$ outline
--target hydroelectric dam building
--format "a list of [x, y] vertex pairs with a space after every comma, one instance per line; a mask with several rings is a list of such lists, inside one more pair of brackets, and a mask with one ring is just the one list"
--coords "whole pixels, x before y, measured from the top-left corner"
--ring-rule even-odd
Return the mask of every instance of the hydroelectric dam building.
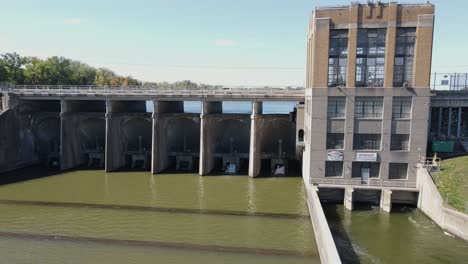
[[[318, 246], [326, 252], [321, 258], [333, 263], [334, 255], [327, 249], [331, 237], [319, 200], [344, 202], [346, 208], [352, 210], [355, 202], [377, 201], [384, 211], [390, 212], [392, 203], [421, 204], [419, 178], [421, 162], [428, 154], [431, 141], [452, 141], [463, 150], [468, 136], [468, 77], [459, 79], [459, 75], [431, 75], [435, 6], [430, 4], [369, 3], [364, 4], [353, 3], [348, 6], [318, 7], [313, 12], [308, 31], [306, 88], [225, 88], [168, 90], [159, 88], [125, 87], [2, 85], [1, 89], [0, 120], [0, 173], [39, 163], [67, 170], [82, 166], [101, 167], [109, 172], [125, 169], [144, 169], [156, 174], [170, 169], [180, 171], [198, 171], [201, 176], [217, 172], [233, 174], [245, 173], [252, 177], [287, 174], [291, 171], [301, 171], [310, 199], [309, 204]], [[252, 103], [251, 114], [223, 114], [222, 101], [248, 101]], [[289, 114], [264, 114], [262, 104], [272, 102], [297, 102], [295, 109]], [[201, 114], [184, 112], [184, 101], [201, 101]], [[149, 101], [152, 105], [152, 113], [145, 110]]]

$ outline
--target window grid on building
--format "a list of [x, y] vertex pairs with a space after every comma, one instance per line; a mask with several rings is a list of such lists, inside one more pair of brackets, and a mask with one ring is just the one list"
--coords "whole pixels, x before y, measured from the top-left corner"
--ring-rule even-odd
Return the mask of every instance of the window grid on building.
[[355, 118], [382, 118], [383, 101], [383, 97], [356, 97], [355, 104]]
[[362, 176], [362, 169], [366, 169], [368, 168], [370, 173], [369, 176], [371, 178], [379, 178], [380, 176], [380, 163], [376, 162], [353, 162], [352, 165], [352, 177], [354, 178], [358, 178]]
[[327, 149], [344, 149], [344, 134], [342, 133], [328, 133], [327, 136]]
[[413, 69], [414, 53], [416, 37], [416, 28], [399, 28], [397, 31], [395, 49], [395, 62], [394, 67], [393, 86], [396, 87], [410, 86], [413, 79]]
[[359, 29], [358, 32], [357, 48], [356, 53], [357, 57], [356, 62], [356, 86], [361, 87], [383, 87], [384, 79], [385, 52], [386, 50], [386, 29]]
[[325, 176], [326, 177], [342, 177], [343, 173], [343, 162], [341, 161], [326, 161]]
[[395, 97], [393, 98], [392, 111], [392, 118], [395, 119], [407, 119], [411, 117], [412, 103], [412, 97]]
[[354, 134], [353, 141], [353, 146], [354, 150], [380, 150], [381, 148], [381, 134]]
[[329, 54], [328, 75], [328, 87], [346, 86], [347, 59], [348, 53], [348, 30], [330, 30]]
[[406, 163], [390, 163], [389, 166], [389, 179], [398, 179], [402, 180], [403, 179], [407, 179], [408, 169], [408, 164]]
[[328, 100], [328, 109], [327, 114], [328, 118], [345, 118], [346, 97], [329, 97]]
[[410, 136], [407, 134], [392, 134], [391, 137], [391, 151], [408, 151], [410, 142], [409, 141]]

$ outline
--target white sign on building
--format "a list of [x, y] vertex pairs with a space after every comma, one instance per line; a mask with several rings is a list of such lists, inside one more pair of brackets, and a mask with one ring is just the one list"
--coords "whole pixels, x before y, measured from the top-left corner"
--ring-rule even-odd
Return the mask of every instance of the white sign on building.
[[343, 161], [343, 153], [340, 151], [328, 151], [327, 160], [330, 161]]
[[377, 160], [377, 153], [362, 153], [358, 152], [356, 155], [356, 159], [357, 161], [368, 162], [376, 162]]

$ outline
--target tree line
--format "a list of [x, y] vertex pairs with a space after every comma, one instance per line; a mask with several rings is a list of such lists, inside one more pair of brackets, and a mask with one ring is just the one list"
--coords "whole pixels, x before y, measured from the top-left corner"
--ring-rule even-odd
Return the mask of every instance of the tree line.
[[138, 86], [168, 88], [173, 88], [177, 89], [184, 88], [192, 89], [218, 87], [209, 85], [195, 83], [191, 81], [182, 81], [173, 83], [163, 82], [142, 82], [130, 76], [122, 76], [117, 74], [111, 70], [106, 68], [96, 68], [82, 62], [62, 57], [54, 56], [46, 59], [42, 59], [35, 57], [23, 57], [16, 53], [8, 53], [4, 54], [0, 54], [0, 82], [21, 85], [85, 85], [108, 86]]

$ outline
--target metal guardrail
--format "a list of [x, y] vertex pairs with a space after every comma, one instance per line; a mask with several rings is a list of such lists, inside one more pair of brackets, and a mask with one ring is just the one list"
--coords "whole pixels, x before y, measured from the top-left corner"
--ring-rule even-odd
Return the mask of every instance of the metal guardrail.
[[431, 76], [431, 90], [440, 91], [468, 91], [468, 73], [433, 73]]
[[320, 184], [339, 185], [355, 186], [372, 187], [381, 187], [404, 188], [414, 188], [416, 187], [416, 183], [404, 181], [388, 181], [374, 180], [370, 179], [369, 183], [363, 183], [361, 179], [354, 180], [352, 179], [315, 179], [311, 178], [312, 183]]
[[227, 87], [199, 88], [171, 88], [155, 87], [133, 86], [124, 87], [122, 86], [83, 86], [61, 85], [4, 85], [0, 86], [0, 90], [10, 92], [25, 94], [40, 94], [44, 93], [63, 94], [94, 94], [111, 95], [115, 94], [128, 95], [143, 95], [190, 96], [198, 96], [200, 97], [213, 95], [250, 96], [263, 96], [276, 97], [293, 98], [304, 97], [304, 88], [276, 88], [272, 87], [254, 88], [231, 88]]

